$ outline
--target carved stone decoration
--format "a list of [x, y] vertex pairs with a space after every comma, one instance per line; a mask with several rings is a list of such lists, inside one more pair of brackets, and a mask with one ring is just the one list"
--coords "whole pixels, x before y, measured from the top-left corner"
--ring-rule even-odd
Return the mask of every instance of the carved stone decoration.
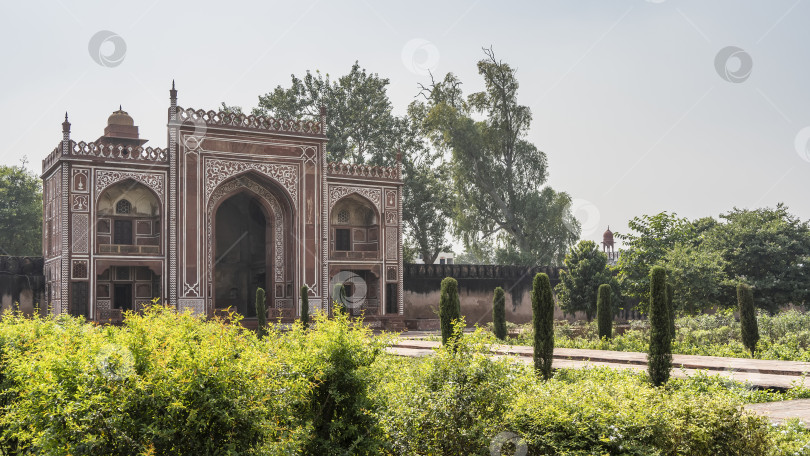
[[393, 227], [387, 227], [385, 235], [385, 243], [386, 261], [393, 261], [397, 259], [398, 245], [398, 229]]
[[77, 213], [72, 215], [72, 253], [85, 254], [89, 252], [89, 214], [81, 214]]
[[393, 210], [387, 210], [385, 214], [385, 219], [386, 225], [398, 225], [397, 214], [397, 212]]
[[88, 279], [88, 260], [72, 260], [71, 275], [73, 279]]
[[386, 196], [385, 201], [385, 205], [386, 209], [391, 208], [396, 208], [397, 206], [397, 194], [396, 190], [386, 190], [385, 193]]
[[187, 310], [191, 312], [191, 314], [196, 315], [205, 315], [205, 299], [196, 299], [180, 298], [179, 301], [179, 311], [183, 312]]
[[397, 267], [395, 266], [387, 266], [386, 269], [386, 281], [389, 282], [396, 282], [398, 277], [397, 271]]
[[111, 319], [111, 300], [96, 300], [96, 319], [100, 321], [107, 321]]
[[89, 208], [89, 195], [72, 195], [72, 202], [71, 207], [74, 212], [88, 212]]
[[250, 171], [255, 171], [270, 178], [281, 185], [290, 195], [293, 202], [293, 205], [297, 207], [298, 185], [298, 172], [296, 165], [247, 162], [241, 161], [212, 159], [205, 161], [205, 189], [206, 201], [209, 201], [214, 190], [224, 181], [234, 176]]
[[127, 179], [131, 179], [145, 185], [154, 191], [157, 195], [159, 200], [162, 204], [164, 200], [165, 189], [164, 176], [158, 173], [132, 172], [105, 170], [96, 170], [96, 183], [95, 185], [96, 197], [100, 196], [103, 191], [108, 187], [116, 183]]
[[381, 212], [381, 192], [380, 188], [352, 186], [329, 186], [329, 213], [331, 211], [338, 200], [352, 193], [356, 193], [370, 200], [377, 208]]
[[300, 159], [306, 163], [310, 163], [314, 166], [316, 164], [317, 154], [317, 148], [314, 146], [299, 146], [302, 150], [302, 154]]
[[213, 233], [214, 207], [223, 198], [239, 188], [245, 188], [253, 192], [264, 200], [271, 208], [273, 219], [274, 268], [274, 276], [277, 283], [284, 281], [284, 220], [283, 211], [278, 201], [273, 194], [262, 185], [248, 177], [244, 176], [230, 181], [220, 186], [214, 191], [208, 204], [206, 221], [207, 241], [207, 262], [208, 266], [207, 277], [209, 283], [213, 283], [213, 252], [214, 248]]
[[89, 189], [89, 169], [81, 168], [77, 169], [72, 169], [72, 192], [79, 193], [88, 193]]

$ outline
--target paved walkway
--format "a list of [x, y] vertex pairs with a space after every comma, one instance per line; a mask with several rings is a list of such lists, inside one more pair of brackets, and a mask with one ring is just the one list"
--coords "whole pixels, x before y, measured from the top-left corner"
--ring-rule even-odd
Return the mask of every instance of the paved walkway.
[[[752, 359], [686, 355], [677, 355], [673, 356], [673, 377], [684, 378], [702, 372], [719, 375], [734, 380], [749, 383], [752, 387], [784, 390], [791, 387], [805, 385], [810, 387], [810, 380], [805, 381], [804, 375], [810, 372], [810, 363], [789, 361], [758, 360]], [[582, 368], [588, 366], [602, 366], [646, 371], [646, 353], [576, 349], [554, 348], [553, 368]], [[776, 423], [789, 418], [798, 418], [806, 423], [810, 423], [810, 400], [796, 400], [761, 404], [748, 404], [746, 408], [769, 417]], [[401, 339], [397, 345], [388, 349], [392, 353], [403, 356], [417, 357], [430, 355], [442, 343], [415, 339]], [[532, 363], [533, 347], [524, 346], [494, 345], [492, 349], [494, 355], [500, 356], [512, 355], [521, 362]]]

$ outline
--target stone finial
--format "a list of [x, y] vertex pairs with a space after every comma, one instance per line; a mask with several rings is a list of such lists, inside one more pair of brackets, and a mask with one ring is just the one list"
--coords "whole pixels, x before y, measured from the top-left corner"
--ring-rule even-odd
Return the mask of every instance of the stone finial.
[[175, 87], [175, 80], [173, 79], [172, 83], [172, 87], [170, 90], [170, 101], [174, 104], [176, 104], [177, 98], [177, 91]]
[[68, 114], [66, 111], [65, 115], [65, 119], [63, 123], [62, 124], [62, 129], [63, 133], [69, 133], [70, 131], [70, 127], [71, 125], [68, 119]]

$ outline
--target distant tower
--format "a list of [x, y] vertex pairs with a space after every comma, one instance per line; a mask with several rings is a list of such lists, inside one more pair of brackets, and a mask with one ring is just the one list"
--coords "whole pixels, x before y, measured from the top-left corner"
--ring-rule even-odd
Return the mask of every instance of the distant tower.
[[603, 244], [603, 251], [607, 254], [609, 264], [615, 264], [618, 260], [618, 252], [615, 251], [614, 242], [614, 237], [608, 225], [608, 229], [604, 232], [603, 237], [602, 246]]

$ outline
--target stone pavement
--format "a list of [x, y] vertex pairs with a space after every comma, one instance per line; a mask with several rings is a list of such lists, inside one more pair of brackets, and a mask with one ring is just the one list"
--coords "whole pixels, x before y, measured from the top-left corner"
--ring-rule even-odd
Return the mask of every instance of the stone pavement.
[[[684, 378], [702, 372], [748, 383], [753, 387], [782, 390], [803, 385], [810, 387], [810, 381], [806, 382], [804, 377], [810, 370], [810, 363], [789, 361], [760, 360], [737, 358], [685, 355], [677, 355], [673, 356], [673, 377]], [[554, 348], [553, 368], [582, 368], [588, 366], [602, 366], [646, 371], [646, 353], [576, 349]], [[776, 423], [789, 418], [798, 418], [806, 423], [810, 423], [810, 400], [795, 400], [760, 404], [748, 404], [746, 408], [770, 418]], [[389, 349], [390, 352], [402, 356], [417, 357], [429, 355], [440, 346], [441, 342], [412, 339], [400, 339], [397, 345]], [[495, 356], [515, 356], [520, 362], [531, 363], [533, 351], [529, 346], [494, 345], [491, 350]]]

